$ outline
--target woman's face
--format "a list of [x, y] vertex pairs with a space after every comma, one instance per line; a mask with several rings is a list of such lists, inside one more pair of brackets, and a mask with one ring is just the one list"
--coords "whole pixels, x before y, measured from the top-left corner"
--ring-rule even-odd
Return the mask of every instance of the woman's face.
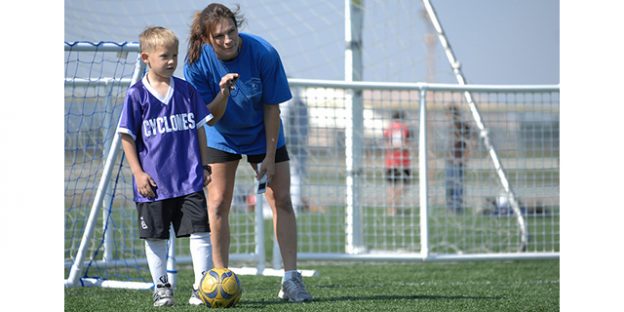
[[241, 43], [237, 28], [232, 20], [228, 18], [221, 18], [215, 25], [213, 32], [209, 36], [210, 43], [212, 46], [218, 58], [225, 61], [234, 59], [238, 55], [239, 47]]

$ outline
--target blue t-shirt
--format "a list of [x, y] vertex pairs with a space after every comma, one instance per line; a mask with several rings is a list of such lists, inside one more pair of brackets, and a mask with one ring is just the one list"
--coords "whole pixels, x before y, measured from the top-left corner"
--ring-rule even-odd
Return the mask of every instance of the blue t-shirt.
[[[185, 63], [184, 68], [185, 79], [192, 84], [206, 103], [211, 103], [220, 90], [219, 83], [222, 77], [228, 73], [239, 73], [239, 78], [235, 84], [235, 89], [231, 91], [226, 110], [222, 118], [213, 127], [205, 127], [209, 147], [236, 154], [258, 155], [266, 153], [266, 138], [264, 122], [264, 105], [277, 105], [288, 100], [292, 97], [285, 72], [278, 53], [267, 41], [255, 35], [240, 33], [242, 40], [242, 46], [237, 57], [229, 61], [222, 61], [218, 59], [212, 47], [208, 44], [204, 44], [199, 59], [192, 64]], [[277, 148], [281, 147], [285, 144], [283, 128], [280, 124]]]
[[203, 190], [203, 171], [197, 131], [213, 118], [203, 101], [199, 96], [193, 86], [181, 79], [172, 77], [168, 94], [163, 98], [152, 88], [145, 77], [128, 89], [123, 108], [119, 125], [118, 132], [128, 134], [134, 139], [142, 169], [153, 178], [157, 185], [154, 190], [157, 197], [149, 199], [140, 195], [133, 177], [134, 193], [134, 202], [152, 202], [186, 195]]

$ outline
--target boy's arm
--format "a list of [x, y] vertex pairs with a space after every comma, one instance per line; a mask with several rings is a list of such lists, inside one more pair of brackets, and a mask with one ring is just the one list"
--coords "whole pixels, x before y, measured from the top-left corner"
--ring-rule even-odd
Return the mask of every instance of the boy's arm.
[[207, 170], [204, 166], [208, 166], [208, 157], [207, 140], [205, 131], [204, 126], [197, 129], [198, 133], [198, 138], [200, 151], [201, 161], [204, 179], [204, 186], [207, 186], [211, 179], [211, 170]]
[[156, 187], [156, 183], [149, 174], [145, 173], [142, 168], [139, 161], [136, 146], [134, 141], [130, 135], [123, 133], [121, 135], [122, 145], [126, 158], [127, 159], [133, 175], [135, 178], [136, 183], [138, 192], [143, 196], [149, 198], [154, 198], [155, 196], [152, 187]]

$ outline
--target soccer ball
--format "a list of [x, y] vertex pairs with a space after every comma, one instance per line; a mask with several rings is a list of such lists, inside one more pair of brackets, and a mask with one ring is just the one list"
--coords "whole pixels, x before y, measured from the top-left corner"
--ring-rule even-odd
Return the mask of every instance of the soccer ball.
[[198, 294], [201, 300], [208, 306], [214, 308], [227, 308], [235, 306], [240, 300], [242, 293], [242, 288], [237, 275], [232, 271], [226, 268], [215, 268], [205, 272], [201, 279], [198, 291]]

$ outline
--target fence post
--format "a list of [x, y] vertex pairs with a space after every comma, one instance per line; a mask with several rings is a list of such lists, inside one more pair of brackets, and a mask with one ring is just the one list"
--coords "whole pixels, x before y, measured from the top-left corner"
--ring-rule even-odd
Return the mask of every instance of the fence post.
[[419, 192], [420, 214], [420, 254], [424, 261], [429, 257], [428, 235], [428, 206], [427, 157], [427, 131], [426, 122], [427, 118], [426, 101], [426, 87], [421, 87], [420, 92], [419, 123]]

